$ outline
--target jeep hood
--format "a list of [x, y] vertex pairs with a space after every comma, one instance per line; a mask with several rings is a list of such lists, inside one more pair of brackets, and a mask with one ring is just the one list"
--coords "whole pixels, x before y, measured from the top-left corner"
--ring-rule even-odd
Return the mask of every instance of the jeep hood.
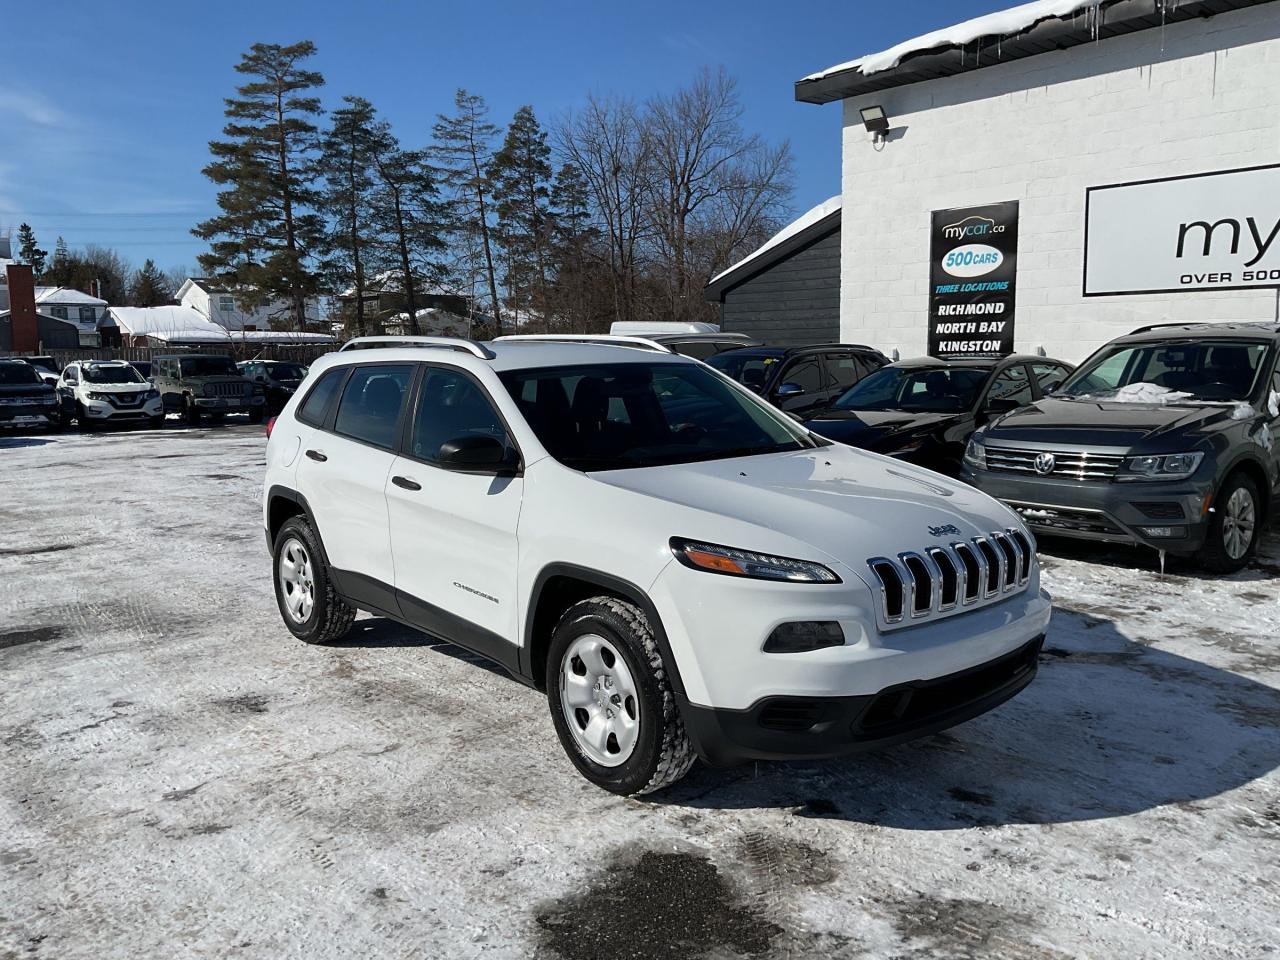
[[1179, 446], [1191, 447], [1207, 433], [1230, 425], [1235, 404], [1159, 404], [1046, 398], [1002, 417], [985, 430], [985, 439], [994, 444], [1003, 440], [1046, 443], [1059, 443], [1130, 448], [1146, 442], [1158, 443], [1178, 435]]
[[[942, 542], [928, 528], [954, 525], [961, 533], [942, 533], [943, 539], [966, 538], [1004, 529], [1016, 522], [1011, 511], [980, 491], [932, 472], [882, 456], [838, 445], [811, 450], [592, 474], [597, 481], [691, 509], [767, 529], [772, 533], [799, 540], [856, 571], [863, 569], [867, 559]], [[690, 537], [707, 536], [700, 530], [671, 532]], [[728, 546], [763, 549], [751, 543], [733, 543]]]

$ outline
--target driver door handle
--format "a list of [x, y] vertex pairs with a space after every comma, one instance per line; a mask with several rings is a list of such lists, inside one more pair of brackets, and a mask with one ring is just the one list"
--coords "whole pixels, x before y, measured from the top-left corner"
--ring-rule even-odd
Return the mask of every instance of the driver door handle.
[[397, 475], [392, 477], [392, 483], [397, 486], [410, 491], [417, 491], [421, 490], [421, 484], [407, 477]]
[[318, 462], [326, 462], [328, 458], [323, 452], [313, 449], [308, 449], [306, 452], [306, 456], [311, 459]]

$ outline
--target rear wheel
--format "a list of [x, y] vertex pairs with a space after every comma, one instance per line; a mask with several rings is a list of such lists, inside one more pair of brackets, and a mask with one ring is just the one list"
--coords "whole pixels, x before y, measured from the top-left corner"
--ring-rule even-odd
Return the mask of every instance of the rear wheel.
[[676, 704], [663, 659], [651, 627], [643, 611], [634, 604], [609, 596], [599, 596], [576, 604], [564, 614], [555, 630], [548, 656], [547, 691], [552, 719], [563, 747], [581, 774], [594, 784], [615, 793], [629, 795], [649, 793], [671, 785], [687, 773], [695, 757]]
[[276, 537], [274, 548], [274, 586], [279, 609], [286, 626], [295, 637], [307, 643], [322, 644], [337, 641], [348, 633], [357, 613], [336, 594], [317, 534], [304, 516], [295, 516], [285, 522]]
[[1197, 559], [1201, 566], [1213, 572], [1228, 573], [1241, 569], [1252, 559], [1261, 529], [1262, 503], [1256, 484], [1246, 473], [1235, 473], [1228, 478], [1214, 499], [1209, 532]]

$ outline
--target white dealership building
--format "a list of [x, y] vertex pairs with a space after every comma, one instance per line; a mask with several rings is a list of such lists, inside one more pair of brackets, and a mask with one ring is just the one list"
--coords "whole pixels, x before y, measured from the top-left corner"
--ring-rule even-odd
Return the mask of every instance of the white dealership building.
[[796, 83], [798, 101], [843, 104], [843, 164], [838, 277], [840, 338], [911, 356], [926, 353], [1039, 352], [1076, 362], [1113, 337], [1147, 324], [1208, 320], [1280, 320], [1280, 4], [1271, 0], [1040, 0], [905, 42], [897, 47], [824, 70]]

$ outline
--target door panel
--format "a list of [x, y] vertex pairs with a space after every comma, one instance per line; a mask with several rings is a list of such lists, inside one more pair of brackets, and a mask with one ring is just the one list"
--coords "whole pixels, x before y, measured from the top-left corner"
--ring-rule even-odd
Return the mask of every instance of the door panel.
[[505, 426], [480, 384], [459, 370], [432, 366], [425, 371], [405, 455], [397, 458], [385, 486], [396, 572], [396, 584], [404, 611], [418, 621], [438, 617], [444, 636], [504, 662], [513, 657], [518, 643], [516, 588], [517, 550], [516, 532], [523, 491], [523, 477], [456, 471], [439, 463], [442, 444], [467, 436], [493, 436], [509, 444]]

